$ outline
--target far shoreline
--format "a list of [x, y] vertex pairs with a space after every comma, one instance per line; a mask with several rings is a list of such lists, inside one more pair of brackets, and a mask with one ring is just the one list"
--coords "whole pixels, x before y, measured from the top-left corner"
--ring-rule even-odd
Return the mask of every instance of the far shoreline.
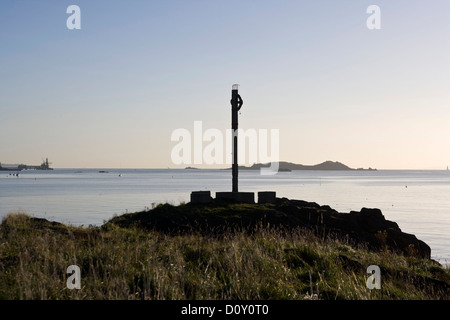
[[[54, 170], [49, 171], [35, 170], [22, 170], [21, 173], [28, 172], [53, 173], [51, 172], [57, 170], [113, 170], [117, 171], [144, 170], [162, 170], [160, 171], [169, 170], [178, 170], [183, 171], [188, 170], [211, 171], [221, 171], [230, 170], [230, 168], [220, 168], [198, 167], [181, 167], [163, 168], [159, 167], [137, 168], [129, 167], [125, 168], [109, 167], [87, 167], [83, 168], [59, 167], [55, 167]], [[360, 170], [356, 169], [350, 170], [322, 170], [318, 169], [312, 170], [313, 169], [303, 170], [290, 170], [293, 171], [308, 171], [325, 172], [329, 171], [334, 172], [356, 172], [354, 171], [363, 172], [390, 172], [394, 171], [405, 172], [446, 172], [450, 172], [444, 169], [391, 169], [376, 169], [370, 170], [366, 169]], [[252, 169], [243, 169], [243, 171], [256, 171], [258, 170]], [[7, 173], [9, 171], [4, 171], [3, 173]]]

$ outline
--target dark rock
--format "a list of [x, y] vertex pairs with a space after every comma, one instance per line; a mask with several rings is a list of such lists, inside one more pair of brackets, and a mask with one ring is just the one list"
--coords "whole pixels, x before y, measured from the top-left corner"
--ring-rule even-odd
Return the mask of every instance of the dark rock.
[[160, 205], [150, 211], [124, 215], [112, 219], [109, 223], [115, 224], [125, 227], [135, 225], [148, 229], [171, 233], [188, 232], [195, 231], [218, 235], [222, 232], [228, 232], [236, 229], [254, 232], [256, 226], [260, 226], [280, 228], [286, 230], [298, 228], [307, 228], [313, 230], [319, 237], [335, 236], [346, 240], [353, 245], [365, 245], [370, 250], [387, 250], [410, 256], [430, 259], [431, 250], [428, 245], [411, 234], [403, 233], [396, 222], [386, 220], [380, 209], [363, 208], [359, 211], [352, 211], [348, 213], [340, 213], [328, 206], [320, 206], [316, 203], [299, 200], [290, 200], [286, 198], [276, 198], [275, 204], [239, 204], [214, 202], [209, 204], [184, 205], [180, 206]]

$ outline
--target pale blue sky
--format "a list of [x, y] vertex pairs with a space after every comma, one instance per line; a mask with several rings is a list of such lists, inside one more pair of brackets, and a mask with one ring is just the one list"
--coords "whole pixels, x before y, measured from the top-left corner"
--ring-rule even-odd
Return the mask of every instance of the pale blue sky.
[[[171, 151], [175, 144], [169, 138], [176, 128], [193, 129], [194, 120], [202, 120], [204, 129], [215, 128], [225, 131], [230, 125], [230, 92], [232, 83], [239, 83], [244, 103], [240, 117], [240, 128], [280, 129], [280, 160], [312, 165], [327, 160], [340, 161], [352, 167], [375, 167], [381, 169], [442, 169], [450, 163], [450, 0], [383, 1], [345, 0], [313, 1], [246, 0], [112, 1], [17, 1], [0, 1], [0, 162], [33, 164], [48, 156], [56, 168], [73, 167], [172, 168]], [[71, 3], [81, 7], [81, 30], [68, 30], [66, 9]], [[366, 7], [376, 3], [381, 9], [381, 30], [368, 30]]]

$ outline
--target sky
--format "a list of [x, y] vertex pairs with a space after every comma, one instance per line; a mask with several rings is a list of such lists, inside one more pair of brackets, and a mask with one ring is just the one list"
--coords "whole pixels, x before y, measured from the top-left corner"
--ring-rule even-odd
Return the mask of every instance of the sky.
[[[239, 127], [245, 130], [279, 130], [279, 160], [311, 165], [329, 160], [341, 162], [353, 168], [402, 169], [444, 169], [450, 162], [450, 1], [446, 0], [339, 0], [292, 1], [282, 0], [248, 0], [86, 1], [6, 0], [0, 2], [0, 163], [38, 164], [47, 156], [55, 168], [181, 168], [190, 164], [174, 164], [172, 152], [178, 142], [171, 139], [173, 131], [183, 128], [194, 134], [194, 121], [201, 121], [203, 129], [213, 128], [224, 132], [231, 127], [231, 86], [237, 82], [244, 102], [239, 119]], [[69, 29], [66, 23], [72, 14], [66, 12], [70, 5], [80, 6], [80, 29]], [[373, 15], [366, 11], [371, 4], [380, 7], [380, 29], [369, 29], [366, 22]], [[228, 167], [222, 163], [212, 164], [198, 163], [192, 166], [205, 168]]]

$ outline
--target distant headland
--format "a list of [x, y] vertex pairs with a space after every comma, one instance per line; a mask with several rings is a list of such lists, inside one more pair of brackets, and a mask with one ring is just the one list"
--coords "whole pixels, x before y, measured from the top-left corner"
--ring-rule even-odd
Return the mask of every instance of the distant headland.
[[[279, 167], [278, 171], [306, 170], [338, 170], [342, 171], [347, 170], [363, 170], [374, 171], [378, 170], [369, 167], [368, 169], [360, 168], [355, 169], [348, 166], [342, 163], [335, 161], [336, 162], [330, 161], [326, 161], [322, 163], [314, 165], [305, 165], [293, 163], [292, 162], [280, 161], [279, 163]], [[258, 163], [251, 166], [239, 166], [239, 170], [259, 170], [265, 167], [269, 167], [270, 163]]]

